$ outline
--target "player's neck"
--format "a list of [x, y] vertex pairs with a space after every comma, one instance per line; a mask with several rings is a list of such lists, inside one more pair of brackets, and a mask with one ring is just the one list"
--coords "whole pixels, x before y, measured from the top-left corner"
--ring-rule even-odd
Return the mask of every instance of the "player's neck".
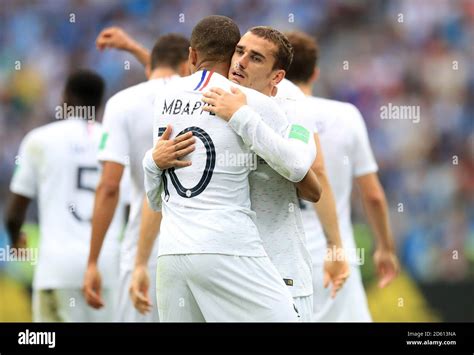
[[267, 87], [260, 91], [261, 90], [256, 90], [263, 94], [267, 96], [275, 96], [273, 95], [272, 94], [273, 87], [269, 87], [271, 86]]
[[312, 96], [312, 85], [309, 83], [298, 83], [297, 85], [300, 90], [307, 96]]
[[203, 62], [198, 64], [196, 67], [196, 72], [202, 70], [206, 69], [206, 70], [215, 72], [222, 75], [227, 78], [228, 76], [229, 68], [229, 64], [227, 63], [222, 63], [207, 61], [203, 61]]
[[163, 68], [157, 68], [152, 71], [150, 76], [149, 79], [158, 79], [163, 78], [170, 77], [177, 74], [176, 71], [171, 68], [161, 67]]

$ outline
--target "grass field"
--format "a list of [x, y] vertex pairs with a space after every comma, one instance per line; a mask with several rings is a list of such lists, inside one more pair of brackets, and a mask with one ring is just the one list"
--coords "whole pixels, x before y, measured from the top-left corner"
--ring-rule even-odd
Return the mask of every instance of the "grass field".
[[[354, 230], [358, 247], [365, 249], [365, 263], [361, 266], [362, 275], [368, 298], [369, 305], [374, 321], [383, 322], [434, 322], [442, 320], [429, 307], [413, 280], [404, 272], [389, 286], [382, 290], [377, 287], [375, 271], [372, 260], [372, 243], [370, 233], [365, 225], [356, 225]], [[34, 268], [28, 262], [12, 262], [0, 269], [0, 322], [31, 322], [31, 300], [30, 289]], [[24, 229], [28, 236], [28, 247], [38, 247], [38, 226], [29, 224]]]

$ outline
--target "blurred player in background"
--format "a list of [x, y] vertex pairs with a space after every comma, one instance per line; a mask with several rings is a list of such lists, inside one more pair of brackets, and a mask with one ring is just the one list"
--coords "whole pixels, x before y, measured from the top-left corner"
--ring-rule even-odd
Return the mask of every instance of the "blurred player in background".
[[[141, 315], [135, 310], [128, 294], [138, 240], [144, 195], [142, 160], [145, 152], [152, 147], [153, 109], [153, 100], [157, 93], [164, 92], [168, 82], [179, 76], [186, 76], [189, 72], [187, 62], [189, 41], [180, 34], [167, 34], [158, 39], [152, 51], [149, 81], [131, 87], [119, 92], [108, 100], [104, 116], [104, 130], [98, 159], [103, 163], [103, 171], [96, 193], [94, 211], [92, 222], [92, 236], [87, 271], [84, 281], [84, 294], [89, 304], [95, 308], [102, 308], [105, 303], [101, 293], [101, 278], [97, 265], [102, 244], [115, 212], [118, 201], [119, 186], [126, 166], [130, 166], [132, 188], [130, 216], [120, 254], [120, 270], [119, 305], [116, 313], [118, 321], [158, 321], [158, 313], [156, 309], [147, 316]], [[98, 36], [97, 45], [100, 49], [107, 47], [111, 48], [124, 47], [140, 58], [140, 47], [118, 28], [108, 28]], [[156, 270], [156, 259], [153, 258], [148, 267], [154, 277]], [[154, 247], [150, 246], [149, 253], [157, 254], [157, 242]], [[154, 218], [161, 220], [161, 213], [155, 213]], [[151, 284], [153, 291], [155, 285]]]
[[294, 86], [289, 82], [283, 82], [279, 89], [279, 95], [299, 95], [305, 99], [305, 108], [313, 113], [313, 129], [318, 131], [321, 138], [321, 145], [324, 152], [330, 182], [334, 191], [342, 239], [351, 268], [351, 274], [344, 287], [333, 300], [329, 296], [329, 292], [323, 288], [323, 272], [321, 263], [326, 253], [320, 211], [317, 204], [313, 205], [305, 201], [301, 201], [303, 219], [309, 247], [313, 261], [314, 303], [314, 320], [324, 322], [332, 321], [353, 322], [371, 321], [358, 263], [363, 260], [357, 251], [353, 235], [351, 216], [351, 195], [353, 180], [359, 189], [363, 204], [377, 244], [374, 256], [375, 266], [380, 278], [379, 287], [385, 287], [397, 274], [399, 268], [389, 221], [387, 202], [377, 175], [377, 166], [370, 145], [364, 121], [358, 109], [353, 104], [312, 97], [312, 87], [319, 74], [317, 63], [319, 55], [318, 45], [312, 37], [301, 32], [289, 32], [288, 37], [294, 49], [294, 61], [286, 77], [299, 87]]
[[19, 163], [10, 185], [12, 194], [7, 211], [6, 224], [14, 246], [21, 245], [20, 232], [28, 205], [32, 199], [37, 198], [39, 207], [40, 244], [38, 264], [35, 271], [33, 285], [33, 320], [41, 322], [75, 322], [112, 321], [117, 297], [116, 289], [118, 281], [119, 236], [124, 223], [125, 210], [122, 202], [117, 201], [117, 212], [111, 223], [101, 259], [98, 266], [105, 278], [102, 296], [106, 305], [100, 310], [94, 310], [87, 306], [81, 292], [90, 239], [94, 191], [97, 184], [100, 167], [97, 160], [97, 155], [102, 132], [102, 126], [95, 121], [95, 113], [99, 110], [104, 90], [104, 83], [101, 77], [91, 71], [81, 70], [70, 75], [66, 83], [64, 93], [64, 106], [58, 107], [56, 118], [61, 120], [33, 130], [24, 138], [19, 151]]

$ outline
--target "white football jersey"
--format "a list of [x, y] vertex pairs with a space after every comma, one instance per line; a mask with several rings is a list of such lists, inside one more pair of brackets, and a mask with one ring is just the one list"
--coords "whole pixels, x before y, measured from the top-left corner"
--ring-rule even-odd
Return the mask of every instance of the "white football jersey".
[[166, 95], [159, 95], [155, 102], [155, 112], [154, 135], [156, 141], [167, 125], [171, 125], [173, 129], [172, 137], [192, 130], [196, 140], [196, 150], [184, 159], [192, 161], [192, 166], [181, 169], [169, 169], [163, 173], [162, 179], [164, 190], [162, 194], [162, 208], [163, 216], [159, 246], [159, 255], [176, 254], [211, 253], [246, 256], [266, 256], [255, 222], [255, 214], [250, 208], [250, 201], [248, 176], [251, 168], [255, 166], [255, 158], [253, 154], [227, 122], [203, 110], [202, 93], [205, 88], [219, 87], [229, 92], [232, 85], [244, 91], [247, 97], [248, 106], [256, 111], [265, 122], [283, 138], [288, 128], [288, 123], [284, 114], [270, 98], [253, 90], [241, 87], [228, 81], [224, 76], [204, 70], [185, 78], [178, 79], [169, 85]]
[[306, 97], [299, 87], [294, 84], [289, 80], [288, 79], [284, 79], [278, 84], [277, 89], [277, 93], [276, 98], [279, 99], [297, 99], [304, 98]]
[[[347, 252], [350, 264], [356, 264], [361, 256], [357, 252], [353, 234], [351, 218], [351, 205], [350, 201], [353, 178], [377, 172], [378, 168], [371, 149], [366, 127], [362, 116], [357, 108], [353, 104], [313, 97], [306, 97], [304, 105], [307, 111], [314, 114], [312, 129], [318, 132], [324, 157], [327, 174], [334, 194], [341, 236], [343, 245]], [[312, 204], [301, 200], [302, 215], [309, 248], [314, 264], [323, 264], [326, 249], [326, 242], [320, 221]], [[295, 95], [294, 85], [290, 82], [286, 82], [279, 90], [279, 95]]]
[[[153, 104], [155, 96], [159, 93], [164, 91], [167, 83], [179, 76], [178, 75], [167, 78], [153, 79], [126, 89], [119, 92], [109, 99], [106, 105], [103, 122], [104, 132], [98, 157], [101, 162], [108, 161], [115, 162], [125, 166], [130, 166], [131, 182], [131, 195], [130, 214], [124, 238], [121, 245], [121, 255], [120, 259], [121, 267], [128, 270], [133, 268], [138, 242], [140, 228], [142, 207], [145, 192], [144, 191], [142, 161], [146, 151], [152, 147], [153, 141]], [[157, 255], [157, 243], [155, 243], [152, 255]], [[155, 258], [151, 258], [152, 263]]]
[[258, 168], [249, 175], [252, 209], [256, 213], [258, 229], [266, 251], [268, 255], [289, 288], [294, 298], [312, 294], [312, 269], [311, 258], [306, 247], [304, 231], [295, 185], [275, 172], [263, 159], [258, 158]]
[[[306, 241], [300, 208], [295, 184], [283, 177], [270, 167], [263, 159], [258, 158], [258, 169], [250, 174], [252, 210], [256, 212], [257, 220], [257, 225], [267, 253], [289, 287], [293, 297], [301, 297], [313, 294], [312, 279], [312, 260], [306, 245]], [[298, 99], [276, 98], [275, 102], [283, 109], [290, 123], [290, 127], [287, 137], [291, 139], [299, 139], [305, 143], [314, 145], [313, 133], [308, 126], [313, 123], [307, 121], [311, 117], [309, 112], [301, 109]]]
[[[97, 156], [102, 129], [99, 123], [90, 123], [77, 119], [69, 119], [62, 121], [51, 123], [31, 131], [23, 140], [20, 148], [17, 168], [12, 179], [10, 188], [12, 192], [32, 199], [38, 198], [40, 238], [38, 261], [35, 272], [33, 284], [34, 289], [81, 288], [89, 252], [91, 233], [91, 221], [95, 190], [100, 173], [100, 168]], [[119, 238], [124, 222], [124, 204], [120, 202], [104, 243], [99, 260], [99, 268], [104, 278], [104, 287], [109, 287], [117, 282], [118, 274]]]

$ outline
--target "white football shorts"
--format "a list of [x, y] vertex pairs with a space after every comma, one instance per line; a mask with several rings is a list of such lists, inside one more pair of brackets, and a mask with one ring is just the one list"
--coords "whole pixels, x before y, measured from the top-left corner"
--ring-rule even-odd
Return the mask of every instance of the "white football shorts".
[[268, 257], [249, 257], [214, 254], [190, 254], [186, 255], [163, 255], [158, 258], [157, 273], [157, 301], [160, 318], [162, 322], [298, 322], [298, 315], [290, 293], [280, 275]]

